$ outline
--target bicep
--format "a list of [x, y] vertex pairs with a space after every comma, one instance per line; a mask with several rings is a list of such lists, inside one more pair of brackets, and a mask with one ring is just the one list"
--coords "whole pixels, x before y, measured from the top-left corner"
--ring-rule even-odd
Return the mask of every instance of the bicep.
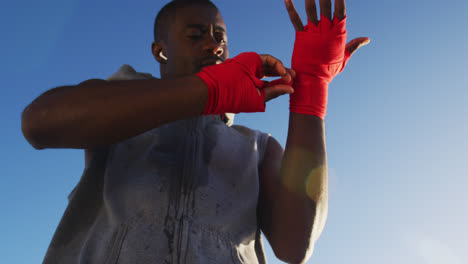
[[278, 188], [280, 184], [280, 173], [283, 154], [284, 150], [278, 141], [272, 137], [269, 137], [265, 151], [263, 160], [259, 167], [259, 183], [260, 189], [258, 207], [257, 211], [260, 227], [268, 240], [271, 236], [271, 226], [273, 202], [276, 200], [274, 198], [277, 194]]
[[62, 86], [47, 90], [35, 99], [23, 110], [21, 118], [21, 128], [24, 136], [33, 147], [37, 149], [42, 149], [44, 148], [40, 143], [44, 137], [44, 130], [48, 133], [48, 129], [44, 127], [44, 116], [50, 116], [50, 105], [54, 105], [57, 100], [57, 95], [64, 93], [71, 89], [88, 85], [93, 85], [105, 82], [104, 80], [98, 79], [91, 79], [75, 85]]

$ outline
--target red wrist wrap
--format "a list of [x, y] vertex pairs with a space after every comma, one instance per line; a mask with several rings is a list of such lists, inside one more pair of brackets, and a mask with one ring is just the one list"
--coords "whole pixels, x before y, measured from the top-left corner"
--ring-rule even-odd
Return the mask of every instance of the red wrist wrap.
[[297, 73], [294, 83], [295, 92], [290, 95], [290, 111], [304, 114], [315, 115], [323, 119], [326, 113], [327, 100], [328, 94], [328, 85], [336, 75], [343, 70], [350, 56], [349, 52], [345, 50], [346, 42], [346, 18], [340, 20], [335, 17], [332, 23], [326, 16], [322, 16], [317, 26], [309, 21], [303, 31], [297, 31], [292, 60], [292, 67]]
[[265, 112], [265, 95], [262, 89], [264, 83], [260, 80], [262, 71], [262, 65], [260, 57], [257, 53], [249, 52], [240, 54], [232, 59], [228, 59], [223, 63], [206, 67], [200, 72], [196, 74], [205, 82], [208, 88], [208, 98], [206, 107], [202, 115], [246, 112]]

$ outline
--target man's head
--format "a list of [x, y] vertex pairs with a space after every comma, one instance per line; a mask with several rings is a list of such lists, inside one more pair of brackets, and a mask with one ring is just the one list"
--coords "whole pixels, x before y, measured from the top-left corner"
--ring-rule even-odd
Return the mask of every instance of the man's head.
[[160, 63], [161, 75], [162, 78], [171, 78], [184, 76], [198, 72], [205, 66], [220, 63], [228, 58], [228, 54], [226, 28], [224, 21], [215, 5], [210, 0], [173, 0], [161, 9], [156, 18], [154, 29], [154, 36], [155, 40], [152, 46], [152, 52], [156, 60]]

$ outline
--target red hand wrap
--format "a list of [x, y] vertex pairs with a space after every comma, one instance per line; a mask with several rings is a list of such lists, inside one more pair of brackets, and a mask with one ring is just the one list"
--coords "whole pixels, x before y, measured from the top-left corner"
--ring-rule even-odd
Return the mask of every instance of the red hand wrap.
[[329, 19], [322, 15], [318, 25], [316, 25], [309, 21], [302, 31], [297, 31], [292, 60], [292, 67], [296, 72], [296, 77], [294, 81], [294, 86], [295, 92], [290, 95], [290, 111], [304, 114], [315, 115], [323, 119], [326, 113], [327, 100], [328, 94], [328, 85], [336, 75], [342, 71], [350, 57], [350, 53], [345, 50], [346, 42], [346, 17], [340, 21], [335, 17], [332, 23]]
[[[207, 104], [205, 109], [202, 115], [246, 112], [265, 112], [265, 95], [262, 89], [264, 83], [260, 80], [262, 72], [262, 64], [260, 56], [256, 53], [252, 52], [248, 52], [240, 54], [232, 59], [228, 59], [223, 63], [206, 67], [196, 74], [205, 82], [209, 90]], [[260, 93], [256, 90], [260, 88]]]

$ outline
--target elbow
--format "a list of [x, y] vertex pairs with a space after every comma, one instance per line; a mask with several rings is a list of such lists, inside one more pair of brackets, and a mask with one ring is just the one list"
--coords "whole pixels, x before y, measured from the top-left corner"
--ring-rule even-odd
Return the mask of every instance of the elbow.
[[28, 106], [22, 113], [21, 122], [21, 128], [23, 135], [28, 142], [31, 146], [38, 150], [46, 148], [45, 147], [41, 139], [44, 137], [40, 136], [44, 133], [41, 130], [41, 126], [39, 120], [39, 115], [36, 113]]
[[288, 228], [290, 229], [280, 234], [278, 233], [274, 236], [269, 239], [270, 244], [274, 253], [277, 258], [287, 263], [304, 263], [312, 256], [314, 249], [314, 241], [312, 238], [312, 233], [304, 230], [300, 231], [293, 228]]
[[306, 198], [301, 198], [306, 200], [301, 203], [296, 200], [294, 204], [301, 204], [306, 206], [297, 207], [290, 209], [293, 211], [288, 211], [288, 209], [282, 210], [283, 214], [286, 212], [290, 217], [286, 219], [278, 217], [278, 221], [275, 223], [276, 227], [269, 237], [270, 244], [277, 258], [288, 263], [304, 263], [312, 256], [316, 242], [323, 228], [325, 221], [327, 212], [326, 209], [327, 208], [326, 203], [313, 201]]
[[273, 248], [274, 253], [277, 258], [284, 262], [289, 263], [299, 264], [306, 263], [307, 260], [312, 256], [314, 248], [312, 244], [305, 247], [298, 246], [297, 243], [288, 243], [288, 245], [283, 247], [277, 247]]

